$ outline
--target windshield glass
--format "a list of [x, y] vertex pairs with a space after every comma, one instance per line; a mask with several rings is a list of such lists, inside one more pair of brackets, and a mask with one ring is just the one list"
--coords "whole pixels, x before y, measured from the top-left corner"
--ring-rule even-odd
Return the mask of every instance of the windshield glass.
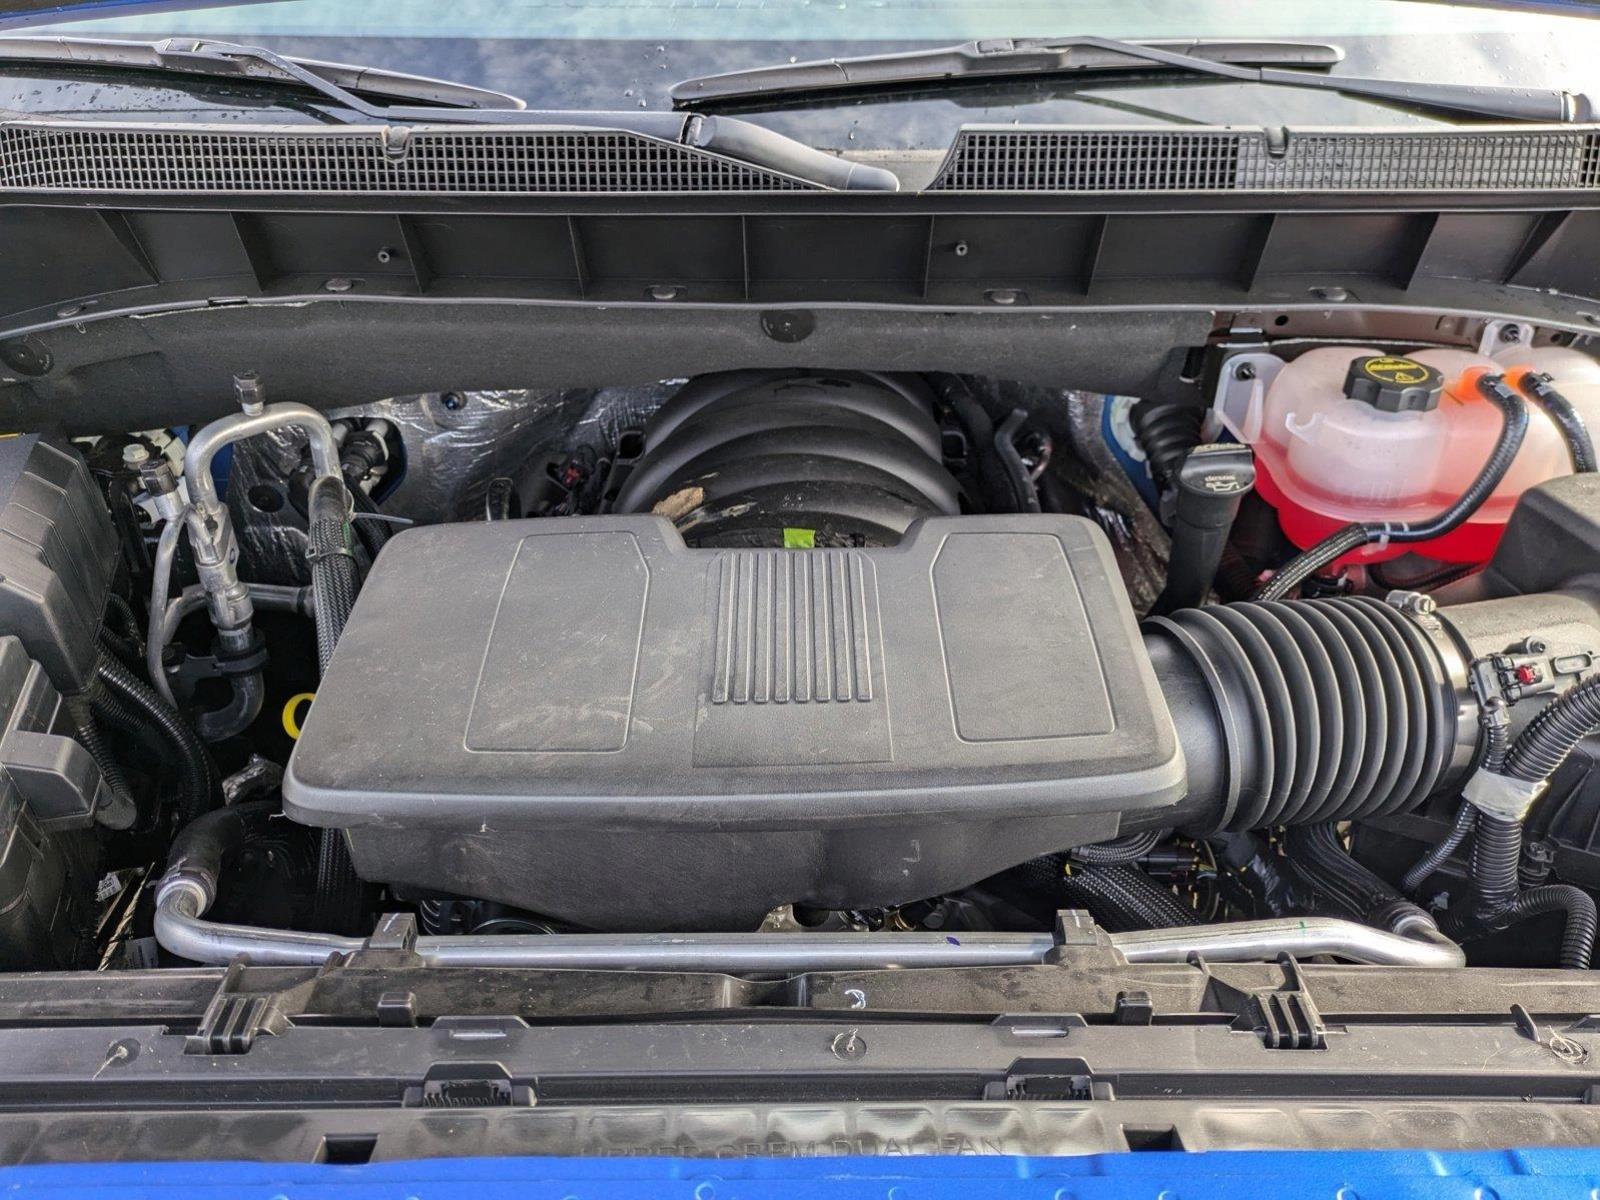
[[[1593, 64], [1600, 53], [1600, 21], [1582, 16], [1396, 0], [1085, 0], [479, 0], [290, 0], [73, 22], [49, 27], [49, 32], [106, 37], [206, 36], [261, 44], [292, 55], [372, 65], [452, 79], [520, 95], [535, 109], [662, 110], [671, 106], [668, 88], [684, 78], [791, 61], [912, 49], [982, 38], [1087, 34], [1130, 39], [1209, 37], [1313, 39], [1338, 43], [1347, 54], [1339, 73], [1486, 84], [1524, 84], [1592, 91]], [[1441, 117], [1350, 98], [1215, 81], [1148, 77], [1068, 80], [1056, 77], [793, 104], [751, 114], [763, 123], [815, 145], [840, 148], [939, 149], [963, 123], [1136, 123], [1354, 125], [1437, 123]], [[113, 90], [14, 89], [0, 98], [5, 107], [75, 109], [118, 106]], [[166, 115], [188, 110], [167, 94], [162, 103], [139, 105]]]

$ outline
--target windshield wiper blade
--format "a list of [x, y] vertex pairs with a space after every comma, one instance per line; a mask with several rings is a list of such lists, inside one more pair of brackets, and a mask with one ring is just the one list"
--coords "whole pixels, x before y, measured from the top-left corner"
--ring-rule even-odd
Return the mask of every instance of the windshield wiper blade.
[[[1025, 39], [985, 39], [962, 44], [904, 52], [786, 63], [689, 79], [674, 85], [669, 94], [680, 107], [709, 101], [799, 97], [807, 94], [925, 82], [966, 81], [1055, 73], [1118, 73], [1148, 68], [1148, 59], [1079, 38], [1029, 38]], [[1328, 67], [1343, 60], [1342, 48], [1327, 43], [1257, 40], [1188, 40], [1141, 41], [1137, 46], [1206, 58], [1214, 62]]]
[[[217, 41], [172, 39], [158, 43], [123, 43], [64, 38], [0, 38], [0, 61], [50, 61], [269, 81], [310, 90], [335, 103], [344, 113], [335, 115], [399, 124], [547, 125], [624, 130], [703, 150], [830, 189], [890, 192], [899, 190], [899, 178], [888, 170], [843, 159], [766, 128], [729, 117], [672, 112], [532, 111], [519, 98], [466, 85], [368, 68], [288, 58], [261, 47]], [[374, 104], [351, 88], [423, 101], [412, 105]], [[106, 48], [128, 46], [145, 53], [121, 58]], [[26, 46], [44, 43], [46, 47], [30, 57]], [[328, 71], [344, 72], [344, 82]]]
[[42, 63], [174, 72], [209, 77], [310, 86], [301, 71], [348, 91], [426, 104], [473, 110], [523, 110], [526, 106], [520, 98], [486, 88], [385, 69], [274, 55], [278, 61], [300, 69], [292, 73], [261, 57], [238, 53], [252, 48], [220, 43], [176, 39], [148, 42], [54, 36], [0, 36], [0, 63]]
[[1322, 90], [1431, 109], [1524, 121], [1555, 123], [1593, 120], [1593, 104], [1586, 95], [1550, 89], [1421, 82], [1334, 75], [1273, 65], [1242, 65], [1282, 62], [1297, 52], [1305, 57], [1287, 59], [1300, 65], [1329, 66], [1343, 58], [1337, 47], [1308, 43], [1276, 42], [1131, 42], [1086, 35], [1051, 39], [990, 39], [930, 50], [784, 64], [682, 81], [670, 91], [679, 106], [734, 101], [797, 99], [830, 92], [864, 90], [885, 86], [1023, 78], [1039, 75], [1085, 75], [1152, 70], [1208, 76], [1244, 82]]

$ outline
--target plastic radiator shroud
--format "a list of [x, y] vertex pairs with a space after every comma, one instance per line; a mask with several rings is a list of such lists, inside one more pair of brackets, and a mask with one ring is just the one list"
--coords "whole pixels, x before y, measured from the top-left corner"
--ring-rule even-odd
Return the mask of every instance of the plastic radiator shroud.
[[949, 891], [1041, 853], [1116, 835], [1123, 813], [1172, 804], [1184, 790], [1184, 760], [1104, 535], [1081, 517], [1036, 515], [923, 520], [896, 547], [822, 550], [688, 549], [664, 517], [621, 516], [425, 527], [393, 539], [363, 590], [290, 762], [284, 793], [289, 814], [312, 825], [347, 828], [358, 871], [369, 880], [493, 899], [598, 928], [738, 928], [791, 901], [832, 908], [886, 905]]

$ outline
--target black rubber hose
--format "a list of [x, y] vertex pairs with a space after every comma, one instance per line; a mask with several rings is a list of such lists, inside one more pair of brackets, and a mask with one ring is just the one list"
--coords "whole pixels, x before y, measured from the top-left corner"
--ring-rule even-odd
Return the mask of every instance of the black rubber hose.
[[1205, 410], [1199, 406], [1143, 400], [1134, 405], [1129, 413], [1129, 422], [1140, 447], [1144, 452], [1153, 479], [1162, 491], [1170, 487], [1173, 477], [1190, 451], [1200, 444]]
[[[1597, 929], [1596, 908], [1593, 899], [1580, 889], [1565, 885], [1545, 885], [1519, 894], [1519, 869], [1523, 836], [1522, 823], [1482, 814], [1478, 818], [1472, 860], [1474, 891], [1469, 914], [1473, 924], [1492, 929], [1508, 927], [1534, 915], [1554, 911], [1565, 911], [1567, 921], [1561, 949], [1561, 966], [1574, 969], [1587, 968], [1592, 958]], [[1577, 685], [1547, 705], [1521, 733], [1506, 756], [1502, 774], [1526, 783], [1542, 783], [1550, 778], [1582, 739], [1600, 728], [1600, 679], [1599, 675]]]
[[1286, 861], [1274, 853], [1263, 839], [1252, 833], [1219, 833], [1208, 839], [1219, 873], [1237, 880], [1258, 907], [1272, 916], [1290, 916], [1296, 907], [1288, 878], [1280, 866]]
[[[139, 811], [126, 775], [113, 753], [103, 730], [96, 719], [90, 694], [82, 694], [67, 698], [65, 703], [68, 714], [73, 723], [77, 740], [95, 763], [112, 798], [111, 803], [103, 807], [102, 814], [120, 811], [129, 825], [147, 825], [146, 814]], [[125, 827], [122, 821], [117, 821], [117, 827]]]
[[1168, 928], [1202, 923], [1201, 916], [1143, 871], [1129, 865], [1076, 867], [1061, 879], [1067, 902], [1088, 909], [1099, 925], [1111, 932], [1149, 928]]
[[349, 494], [341, 480], [328, 476], [313, 481], [308, 498], [308, 556], [310, 560], [320, 673], [325, 673], [342, 630], [354, 605], [358, 584], [356, 565], [350, 546]]
[[995, 433], [995, 450], [1006, 476], [1011, 493], [1016, 497], [1016, 511], [1034, 513], [1042, 512], [1038, 489], [1016, 445], [1016, 437], [1022, 430], [1027, 418], [1026, 410], [1014, 409], [1004, 420]]
[[123, 660], [136, 669], [142, 670], [145, 658], [144, 632], [136, 615], [127, 601], [115, 592], [107, 596], [105, 619], [101, 627], [100, 640]]
[[930, 377], [929, 382], [939, 402], [963, 428], [975, 459], [986, 512], [1011, 512], [1026, 511], [1032, 486], [1023, 472], [1023, 486], [1002, 456], [997, 441], [997, 432], [992, 418], [964, 380], [951, 374]]
[[1548, 704], [1528, 725], [1517, 739], [1506, 760], [1505, 774], [1526, 782], [1540, 782], [1553, 776], [1583, 738], [1600, 729], [1600, 675], [1578, 684]]
[[142, 663], [144, 655], [144, 628], [128, 601], [113, 591], [107, 595], [107, 616], [115, 619], [122, 627], [122, 637], [135, 648], [138, 661]]
[[124, 702], [159, 733], [174, 750], [179, 772], [180, 787], [178, 811], [184, 821], [191, 821], [213, 808], [213, 792], [208, 758], [201, 740], [180, 713], [169, 705], [141, 678], [109, 652], [102, 651], [96, 660], [96, 676], [113, 696]]
[[1409, 920], [1421, 918], [1431, 925], [1432, 921], [1421, 909], [1408, 901], [1391, 885], [1348, 854], [1340, 839], [1335, 825], [1327, 823], [1291, 829], [1287, 836], [1289, 860], [1295, 869], [1320, 896], [1362, 922], [1393, 929]]
[[231, 691], [228, 703], [219, 709], [196, 712], [193, 725], [203, 741], [210, 742], [222, 741], [241, 733], [257, 719], [265, 699], [265, 683], [262, 671], [255, 670], [230, 677]]
[[1519, 891], [1518, 870], [1522, 839], [1522, 826], [1519, 822], [1482, 814], [1476, 823], [1471, 867], [1481, 921], [1491, 923], [1509, 908]]
[[[383, 520], [368, 519], [351, 521], [352, 526], [367, 552], [369, 559], [374, 561], [392, 535], [389, 523]], [[368, 494], [357, 486], [349, 489], [355, 513], [378, 514], [380, 510]]]
[[1523, 892], [1512, 902], [1509, 912], [1512, 924], [1549, 912], [1565, 912], [1566, 920], [1560, 952], [1559, 964], [1563, 969], [1586, 970], [1590, 966], [1600, 919], [1593, 899], [1580, 888], [1569, 885], [1543, 885]]
[[1069, 858], [1083, 864], [1099, 866], [1119, 865], [1133, 863], [1144, 857], [1159, 844], [1169, 831], [1158, 829], [1153, 829], [1123, 839], [1078, 847], [1069, 852]]
[[[1458, 811], [1450, 833], [1426, 855], [1410, 868], [1402, 879], [1402, 890], [1408, 894], [1416, 892], [1426, 878], [1446, 862], [1476, 829], [1479, 809], [1463, 801]], [[1478, 769], [1493, 773], [1502, 773], [1510, 750], [1509, 723], [1504, 714], [1505, 703], [1498, 698], [1490, 698], [1481, 709], [1480, 724], [1483, 731], [1483, 752]]]
[[144, 657], [143, 650], [141, 645], [107, 628], [102, 628], [100, 635], [100, 642], [121, 660], [131, 665], [142, 664]]
[[1318, 571], [1347, 554], [1368, 544], [1373, 540], [1371, 528], [1364, 523], [1355, 523], [1344, 527], [1299, 554], [1281, 567], [1257, 593], [1256, 598], [1262, 601], [1282, 599]]
[[208, 897], [214, 898], [218, 879], [225, 863], [244, 843], [250, 821], [261, 816], [269, 816], [277, 811], [277, 805], [270, 801], [253, 801], [210, 811], [195, 818], [182, 827], [169, 845], [164, 880], [187, 878], [199, 883], [207, 890]]
[[1521, 448], [1528, 426], [1528, 416], [1521, 398], [1498, 376], [1483, 375], [1476, 380], [1479, 391], [1502, 411], [1502, 427], [1494, 447], [1474, 481], [1450, 507], [1423, 522], [1359, 522], [1344, 527], [1287, 562], [1258, 593], [1258, 600], [1280, 599], [1324, 567], [1357, 548], [1373, 542], [1414, 543], [1438, 538], [1460, 527], [1482, 506], [1504, 479]]
[[[340, 636], [353, 608], [359, 584], [355, 560], [350, 550], [349, 493], [341, 479], [322, 477], [313, 482], [308, 497], [308, 555], [311, 565], [320, 674], [326, 674]], [[354, 867], [342, 830], [324, 829], [320, 837], [313, 918], [320, 929], [336, 933], [353, 933], [363, 914], [363, 884]]]
[[1597, 913], [1593, 899], [1580, 889], [1569, 885], [1545, 885], [1519, 893], [1518, 869], [1522, 844], [1522, 823], [1481, 814], [1477, 823], [1472, 860], [1474, 896], [1471, 902], [1471, 923], [1481, 928], [1504, 929], [1540, 914], [1562, 910], [1567, 915], [1558, 964], [1565, 969], [1586, 969], [1590, 966], [1597, 932]]
[[1401, 890], [1408, 894], [1414, 894], [1424, 881], [1443, 865], [1466, 841], [1473, 831], [1476, 824], [1478, 810], [1472, 804], [1462, 803], [1458, 810], [1450, 832], [1407, 871], [1401, 881]]
[[1591, 436], [1583, 417], [1569, 399], [1554, 387], [1552, 377], [1546, 373], [1524, 372], [1517, 380], [1518, 389], [1542, 408], [1556, 425], [1568, 448], [1576, 473], [1594, 473], [1597, 469], [1596, 454]]

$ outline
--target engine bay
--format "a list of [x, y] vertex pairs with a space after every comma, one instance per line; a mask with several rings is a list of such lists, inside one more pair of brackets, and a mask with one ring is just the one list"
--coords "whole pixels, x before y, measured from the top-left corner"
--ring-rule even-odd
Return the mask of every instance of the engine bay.
[[1588, 967], [1594, 949], [1600, 786], [1592, 778], [1600, 647], [1600, 494], [1589, 430], [1600, 417], [1600, 364], [1574, 337], [1490, 322], [1474, 348], [1294, 342], [1199, 350], [1192, 398], [1142, 400], [937, 373], [755, 369], [587, 391], [430, 393], [329, 413], [272, 394], [269, 370], [236, 378], [236, 413], [199, 426], [0, 441], [0, 677], [11, 713], [0, 750], [7, 781], [3, 966], [15, 970], [244, 962], [314, 964], [398, 929], [429, 962], [768, 972], [854, 965], [980, 966], [1042, 961], [1076, 912], [1129, 961], [1270, 960], [1281, 953], [1382, 964]]

